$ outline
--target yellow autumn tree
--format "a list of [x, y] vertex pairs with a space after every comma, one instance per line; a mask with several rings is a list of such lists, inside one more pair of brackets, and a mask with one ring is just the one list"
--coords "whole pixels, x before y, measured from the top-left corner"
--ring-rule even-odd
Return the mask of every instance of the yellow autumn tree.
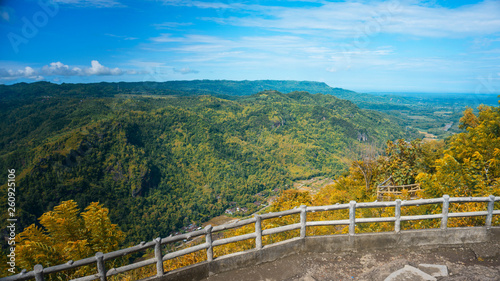
[[[433, 197], [439, 197], [445, 194], [455, 197], [500, 195], [500, 111], [499, 107], [479, 106], [477, 116], [470, 108], [465, 111], [463, 116], [460, 120], [462, 128], [467, 131], [456, 135], [451, 138], [442, 158], [437, 160], [435, 173], [420, 173], [417, 178], [425, 189], [426, 193]], [[472, 203], [450, 206], [450, 212], [459, 212], [482, 211], [486, 209], [486, 204]], [[479, 225], [484, 223], [484, 218], [462, 218], [449, 220], [449, 226]], [[499, 220], [495, 216], [495, 221]]]
[[438, 197], [447, 194], [451, 196], [477, 196], [500, 195], [500, 111], [499, 107], [480, 106], [478, 116], [473, 113], [471, 109], [467, 109], [461, 119], [461, 127], [466, 129], [465, 132], [455, 135], [450, 140], [448, 148], [445, 152], [444, 156], [436, 161], [436, 173], [422, 173], [418, 176], [418, 180], [422, 182], [427, 192], [433, 197]]
[[[108, 216], [108, 209], [96, 202], [91, 203], [81, 214], [75, 201], [70, 200], [62, 202], [51, 211], [44, 213], [39, 219], [41, 227], [32, 224], [16, 237], [17, 245], [16, 250], [17, 258], [16, 263], [20, 267], [31, 271], [37, 263], [47, 267], [64, 263], [70, 260], [79, 260], [94, 255], [97, 251], [106, 252], [117, 250], [126, 237], [116, 224], [112, 224]], [[47, 279], [58, 278], [71, 278], [87, 274], [90, 268], [83, 267], [79, 269], [62, 273], [55, 277], [50, 277]]]

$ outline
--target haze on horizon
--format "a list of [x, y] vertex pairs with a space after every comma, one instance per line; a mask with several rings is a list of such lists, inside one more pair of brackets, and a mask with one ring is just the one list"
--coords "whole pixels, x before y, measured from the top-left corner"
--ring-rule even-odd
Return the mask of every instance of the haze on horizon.
[[6, 0], [0, 2], [0, 26], [2, 33], [0, 44], [0, 84], [41, 81], [79, 83], [95, 82], [192, 80], [197, 79], [255, 80], [263, 79], [284, 80], [307, 80], [324, 82], [331, 86], [366, 92], [404, 92], [479, 93], [500, 94], [500, 1], [456, 1], [446, 0], [424, 1], [408, 0], [372, 1], [274, 0], [244, 1], [222, 0], [218, 1], [192, 0], [135, 1], [125, 0]]

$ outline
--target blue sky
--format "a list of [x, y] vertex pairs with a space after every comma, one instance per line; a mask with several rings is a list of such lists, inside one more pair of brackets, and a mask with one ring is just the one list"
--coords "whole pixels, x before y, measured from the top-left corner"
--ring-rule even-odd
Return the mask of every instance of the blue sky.
[[247, 80], [270, 79], [309, 80], [325, 82], [331, 86], [363, 92], [401, 92], [500, 93], [500, 1], [453, 1], [449, 0], [427, 1], [405, 0], [375, 1], [270, 0], [250, 1], [222, 0], [218, 1], [166, 0], [158, 1], [94, 0], [0, 0], [0, 83], [6, 84], [40, 81], [79, 83], [107, 81], [155, 81], [209, 79]]

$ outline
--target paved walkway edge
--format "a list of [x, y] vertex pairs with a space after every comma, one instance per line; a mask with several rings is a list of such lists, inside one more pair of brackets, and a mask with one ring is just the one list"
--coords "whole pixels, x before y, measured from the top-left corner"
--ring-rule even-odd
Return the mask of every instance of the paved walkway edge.
[[439, 247], [467, 245], [492, 241], [500, 242], [500, 227], [470, 227], [468, 228], [450, 228], [443, 230], [439, 229], [403, 231], [399, 233], [370, 233], [353, 235], [313, 236], [302, 239], [296, 238], [266, 246], [259, 250], [254, 249], [217, 258], [210, 262], [203, 262], [172, 271], [161, 277], [152, 277], [142, 280], [147, 281], [194, 280], [201, 280], [211, 275], [273, 261], [292, 254], [309, 253], [336, 253], [341, 254], [360, 250], [381, 249], [396, 249], [418, 247]]

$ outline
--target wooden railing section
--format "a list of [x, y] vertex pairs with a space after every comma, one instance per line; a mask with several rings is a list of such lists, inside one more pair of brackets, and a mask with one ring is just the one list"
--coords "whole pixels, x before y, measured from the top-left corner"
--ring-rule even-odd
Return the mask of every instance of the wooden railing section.
[[405, 190], [412, 199], [416, 198], [418, 192], [422, 190], [420, 186], [420, 184], [410, 184], [408, 185], [404, 185], [388, 186], [390, 185], [385, 186], [381, 185], [377, 187], [377, 200], [382, 201], [388, 201], [392, 198], [394, 198], [397, 196], [401, 196]]
[[[97, 265], [97, 273], [72, 280], [77, 281], [84, 281], [97, 280], [106, 281], [108, 277], [150, 265], [155, 264], [157, 271], [156, 275], [161, 276], [165, 274], [162, 262], [178, 257], [202, 250], [206, 250], [207, 261], [210, 262], [214, 260], [213, 247], [250, 239], [255, 239], [255, 249], [259, 250], [263, 248], [262, 241], [262, 236], [280, 233], [292, 230], [300, 229], [300, 238], [304, 239], [306, 235], [306, 228], [314, 226], [348, 225], [349, 235], [355, 235], [356, 223], [371, 223], [394, 222], [394, 231], [398, 234], [401, 230], [401, 221], [436, 219], [441, 219], [441, 229], [446, 229], [448, 224], [448, 218], [486, 216], [485, 223], [486, 228], [491, 227], [493, 215], [500, 215], [500, 210], [495, 210], [494, 203], [500, 201], [500, 197], [491, 196], [487, 197], [462, 197], [450, 198], [447, 194], [441, 198], [404, 201], [399, 199], [389, 202], [377, 202], [359, 203], [352, 201], [347, 204], [340, 204], [324, 206], [314, 206], [308, 207], [304, 205], [294, 209], [280, 212], [263, 214], [255, 214], [253, 218], [213, 227], [209, 225], [200, 230], [167, 238], [157, 238], [147, 243], [143, 242], [135, 246], [104, 254], [99, 252], [93, 257], [88, 258], [55, 266], [44, 268], [40, 265], [36, 265], [33, 271], [26, 272], [25, 270], [19, 274], [6, 277], [0, 279], [5, 281], [16, 280], [29, 280], [44, 281], [44, 275], [59, 272], [93, 264]], [[137, 262], [117, 268], [106, 270], [104, 262], [154, 247], [154, 257], [146, 260]], [[430, 204], [442, 204], [442, 214], [401, 216], [401, 206], [416, 206]], [[307, 213], [340, 210], [349, 210], [349, 219], [329, 221], [307, 221]], [[205, 235], [205, 243], [166, 254], [162, 254], [162, 245]], [[384, 208], [387, 207], [395, 207], [395, 217], [384, 217], [356, 218], [356, 209], [363, 208]], [[262, 230], [262, 220], [276, 218], [300, 213], [300, 222], [293, 224]], [[487, 202], [487, 211], [448, 213], [450, 203], [469, 203], [472, 202]], [[251, 233], [222, 239], [212, 240], [212, 234], [230, 229], [246, 226], [251, 224], [255, 224], [255, 232]]]

